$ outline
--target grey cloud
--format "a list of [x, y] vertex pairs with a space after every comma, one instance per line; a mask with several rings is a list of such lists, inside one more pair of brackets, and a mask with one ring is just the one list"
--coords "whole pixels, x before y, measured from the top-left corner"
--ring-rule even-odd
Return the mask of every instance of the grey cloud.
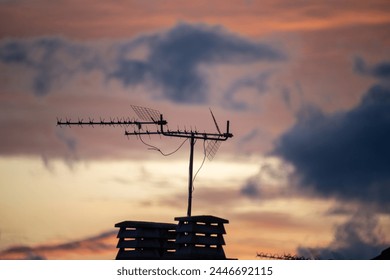
[[[162, 89], [163, 97], [179, 103], [202, 103], [207, 101], [208, 79], [200, 73], [198, 66], [215, 63], [250, 63], [258, 61], [277, 61], [286, 58], [283, 53], [265, 44], [260, 43], [229, 33], [221, 28], [204, 25], [194, 25], [182, 23], [169, 30], [151, 35], [145, 35], [131, 40], [108, 42], [101, 44], [74, 42], [61, 38], [40, 38], [29, 40], [12, 39], [0, 41], [0, 62], [7, 64], [23, 65], [34, 72], [32, 89], [35, 94], [41, 96], [47, 95], [53, 89], [55, 82], [72, 78], [76, 73], [85, 73], [95, 70], [101, 72], [107, 80], [119, 80], [127, 87], [142, 84], [150, 84]], [[134, 54], [140, 48], [147, 49], [147, 54], [141, 58]]]
[[260, 183], [255, 180], [252, 178], [248, 180], [247, 181], [243, 186], [242, 186], [240, 191], [242, 195], [249, 197], [258, 197], [261, 195], [260, 188]]
[[0, 49], [0, 57], [2, 62], [9, 63], [26, 63], [26, 65], [29, 61], [28, 56], [28, 47], [20, 41], [11, 41], [4, 43]]
[[247, 134], [242, 137], [241, 137], [239, 145], [244, 145], [252, 141], [257, 137], [262, 134], [262, 133], [263, 132], [258, 129], [254, 129]]
[[251, 104], [241, 101], [236, 100], [237, 96], [239, 99], [239, 95], [242, 89], [253, 89], [260, 95], [264, 94], [269, 88], [268, 81], [271, 74], [270, 72], [264, 72], [254, 76], [248, 76], [238, 79], [232, 83], [226, 92], [224, 96], [224, 100], [225, 106], [232, 108], [236, 110], [244, 110], [249, 108]]
[[198, 66], [204, 63], [248, 63], [253, 61], [270, 60], [280, 60], [285, 56], [278, 51], [264, 44], [260, 44], [231, 34], [219, 28], [200, 25], [179, 24], [154, 42], [149, 60], [151, 67], [151, 71], [156, 81], [163, 85], [165, 94], [169, 98], [179, 102], [195, 102], [199, 103], [204, 102], [207, 98], [205, 90], [207, 90], [207, 84], [205, 80], [198, 71]]
[[91, 64], [96, 66], [96, 56], [92, 55], [90, 49], [87, 45], [79, 44], [57, 37], [43, 37], [31, 40], [12, 39], [4, 40], [0, 45], [0, 61], [8, 64], [12, 63], [24, 66], [28, 69], [33, 71], [32, 91], [39, 96], [47, 95], [52, 89], [54, 83], [60, 79], [69, 78], [79, 71], [91, 70]]
[[292, 109], [292, 102], [291, 91], [287, 88], [283, 88], [281, 92], [281, 95], [284, 102], [287, 107], [287, 108]]
[[[117, 60], [117, 68], [111, 73], [111, 77], [122, 81], [125, 86], [136, 85], [148, 81], [162, 88], [164, 97], [179, 103], [203, 103], [207, 101], [207, 78], [200, 73], [199, 66], [214, 63], [249, 63], [262, 60], [275, 61], [284, 59], [284, 54], [268, 45], [259, 43], [231, 34], [220, 28], [203, 25], [193, 25], [182, 23], [172, 29], [155, 35], [145, 36], [137, 44], [145, 44], [149, 50], [148, 56], [143, 60], [127, 58], [129, 51], [133, 49], [134, 42], [128, 42], [122, 45], [120, 54]], [[251, 79], [251, 86], [255, 86], [255, 80]]]
[[121, 80], [124, 84], [126, 86], [137, 84], [138, 84], [145, 81], [146, 76], [149, 70], [148, 67], [147, 63], [141, 61], [131, 60], [123, 60], [119, 62], [118, 63], [118, 68], [112, 73], [110, 75], [111, 78], [115, 78]]

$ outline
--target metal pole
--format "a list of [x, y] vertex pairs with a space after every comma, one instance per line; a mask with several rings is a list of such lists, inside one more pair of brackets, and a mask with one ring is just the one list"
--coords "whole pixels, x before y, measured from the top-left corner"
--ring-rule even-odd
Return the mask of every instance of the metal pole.
[[193, 182], [193, 156], [194, 152], [195, 138], [193, 133], [191, 134], [190, 147], [190, 154], [189, 171], [188, 198], [188, 205], [187, 216], [189, 217], [191, 216], [192, 200]]

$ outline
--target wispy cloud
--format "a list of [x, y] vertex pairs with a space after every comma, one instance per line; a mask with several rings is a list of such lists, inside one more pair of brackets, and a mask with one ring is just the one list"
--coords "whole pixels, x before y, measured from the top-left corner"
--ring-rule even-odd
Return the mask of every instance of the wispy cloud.
[[364, 210], [365, 211], [358, 211], [348, 219], [345, 223], [338, 225], [334, 233], [333, 241], [327, 247], [298, 247], [298, 254], [301, 255], [312, 258], [325, 259], [347, 259], [351, 260], [362, 259], [371, 259], [380, 254], [380, 252], [388, 246], [381, 232], [379, 225], [378, 218], [373, 212]]
[[[96, 67], [101, 67], [98, 56], [96, 56], [96, 51], [87, 45], [77, 43], [58, 37], [43, 37], [28, 40], [20, 39], [7, 39], [2, 41], [0, 45], [0, 61], [8, 65], [12, 64], [25, 67], [24, 72], [30, 71], [32, 76], [31, 86], [32, 92], [39, 96], [44, 96], [51, 92], [54, 88], [56, 83], [72, 78], [77, 73], [81, 71], [89, 71]], [[28, 79], [27, 75], [20, 75], [20, 79]]]
[[80, 240], [65, 243], [53, 244], [45, 244], [34, 246], [14, 246], [0, 252], [0, 259], [74, 259], [72, 258], [81, 259], [85, 259], [83, 256], [94, 255], [97, 259], [100, 254], [103, 259], [108, 257], [114, 260], [115, 256], [115, 240], [117, 231], [108, 231], [97, 235]]
[[242, 90], [250, 89], [254, 90], [257, 95], [262, 95], [266, 93], [269, 88], [268, 81], [271, 73], [267, 71], [255, 75], [251, 75], [238, 79], [232, 83], [226, 91], [224, 98], [224, 102], [226, 107], [235, 109], [236, 110], [243, 110], [252, 109], [250, 102], [240, 101], [240, 93], [242, 93]]
[[244, 196], [253, 199], [259, 199], [264, 201], [270, 199], [286, 197], [291, 197], [299, 194], [297, 190], [293, 186], [289, 186], [288, 179], [292, 172], [293, 171], [292, 166], [276, 158], [268, 157], [270, 158], [265, 158], [264, 162], [260, 166], [258, 173], [251, 177], [246, 180], [242, 185], [240, 189], [240, 193]]

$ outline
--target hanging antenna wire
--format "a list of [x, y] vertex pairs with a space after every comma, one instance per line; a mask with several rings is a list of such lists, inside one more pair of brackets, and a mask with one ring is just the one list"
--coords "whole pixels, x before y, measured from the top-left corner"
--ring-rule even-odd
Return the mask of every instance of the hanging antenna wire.
[[[194, 182], [198, 174], [202, 168], [205, 162], [206, 156], [206, 149], [205, 144], [206, 140], [204, 140], [203, 145], [204, 155], [203, 160], [199, 168], [195, 174], [193, 178], [193, 181], [191, 182]], [[193, 186], [193, 190], [192, 188], [193, 192], [195, 188], [194, 189], [194, 185]]]
[[163, 152], [157, 147], [147, 143], [142, 139], [142, 135], [140, 134], [139, 133], [139, 138], [144, 145], [148, 146], [150, 150], [154, 150], [159, 152], [164, 156], [168, 156], [172, 155], [178, 151], [180, 150], [180, 149], [188, 139], [187, 137], [182, 143], [181, 143], [177, 149], [172, 152], [168, 153], [167, 154]]

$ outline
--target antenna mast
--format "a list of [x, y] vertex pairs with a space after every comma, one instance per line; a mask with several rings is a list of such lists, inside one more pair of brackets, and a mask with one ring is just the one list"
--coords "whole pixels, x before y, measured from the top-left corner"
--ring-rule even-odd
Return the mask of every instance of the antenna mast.
[[[210, 141], [206, 149], [206, 154], [210, 161], [212, 160], [216, 153], [222, 141], [225, 141], [229, 138], [233, 137], [229, 129], [230, 123], [227, 121], [225, 134], [221, 132], [210, 108], [210, 110], [212, 117], [217, 129], [218, 133], [213, 133], [199, 132], [196, 130], [177, 130], [173, 131], [166, 128], [165, 127], [168, 123], [159, 111], [138, 106], [131, 105], [132, 108], [137, 115], [142, 121], [133, 120], [122, 118], [110, 119], [108, 122], [101, 118], [100, 121], [94, 121], [94, 119], [89, 119], [87, 122], [82, 119], [78, 119], [78, 121], [73, 121], [69, 118], [62, 122], [62, 119], [57, 119], [57, 125], [60, 126], [98, 126], [116, 126], [125, 127], [134, 126], [134, 130], [130, 132], [125, 129], [125, 135], [130, 136], [132, 135], [141, 137], [141, 135], [162, 135], [168, 137], [186, 138], [190, 140], [189, 174], [188, 187], [188, 201], [187, 216], [191, 216], [192, 208], [193, 176], [193, 166], [194, 148], [196, 140], [198, 139], [206, 141]], [[142, 127], [148, 125], [156, 125], [156, 129], [151, 131]]]

